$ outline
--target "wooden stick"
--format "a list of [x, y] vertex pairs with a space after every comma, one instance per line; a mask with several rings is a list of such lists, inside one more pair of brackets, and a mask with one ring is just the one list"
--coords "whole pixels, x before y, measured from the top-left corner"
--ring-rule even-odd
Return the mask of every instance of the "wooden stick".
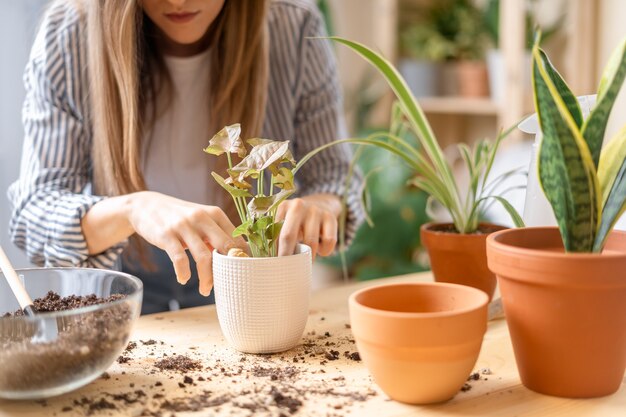
[[32, 309], [32, 300], [26, 291], [16, 272], [1, 246], [0, 249], [0, 267], [20, 306], [24, 310], [28, 313], [29, 308]]

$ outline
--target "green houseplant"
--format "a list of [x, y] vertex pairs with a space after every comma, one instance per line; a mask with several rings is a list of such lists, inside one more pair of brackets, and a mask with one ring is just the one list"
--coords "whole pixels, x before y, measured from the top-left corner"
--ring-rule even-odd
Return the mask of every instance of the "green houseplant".
[[[429, 207], [438, 202], [449, 213], [452, 220], [451, 224], [429, 224], [422, 228], [422, 236], [433, 232], [428, 247], [432, 269], [437, 280], [460, 283], [480, 288], [491, 296], [495, 287], [495, 278], [486, 267], [485, 235], [493, 229], [491, 225], [481, 224], [480, 219], [486, 206], [492, 202], [502, 204], [517, 227], [523, 224], [518, 212], [500, 195], [505, 191], [498, 189], [505, 179], [520, 172], [516, 168], [496, 178], [490, 178], [491, 168], [499, 145], [508, 132], [501, 132], [495, 141], [480, 141], [472, 149], [464, 144], [459, 144], [459, 150], [468, 170], [470, 181], [467, 192], [462, 191], [444, 154], [419, 104], [396, 68], [387, 60], [362, 44], [338, 37], [330, 37], [335, 41], [347, 46], [359, 54], [377, 69], [395, 93], [397, 99], [392, 110], [392, 122], [389, 131], [376, 132], [364, 138], [339, 140], [312, 151], [297, 164], [302, 164], [327, 147], [342, 143], [350, 143], [359, 145], [376, 146], [396, 154], [410, 167], [414, 174], [410, 183], [429, 194]], [[418, 146], [403, 139], [403, 132], [408, 130], [418, 139]], [[441, 239], [446, 240], [442, 249], [436, 250]], [[454, 265], [458, 267], [456, 272], [449, 268]]]
[[[269, 353], [287, 350], [299, 343], [307, 321], [312, 268], [311, 248], [300, 244], [293, 255], [277, 257], [277, 243], [282, 225], [282, 221], [276, 221], [276, 211], [279, 204], [295, 192], [293, 172], [296, 164], [289, 149], [289, 141], [277, 141], [255, 138], [244, 141], [240, 138], [241, 128], [236, 124], [224, 128], [213, 137], [204, 151], [212, 155], [227, 159], [228, 168], [226, 178], [212, 171], [213, 178], [231, 195], [242, 223], [233, 231], [233, 236], [244, 236], [248, 243], [252, 258], [243, 253], [225, 255], [213, 250], [213, 267], [215, 298], [219, 323], [225, 337], [232, 346], [241, 351], [252, 353]], [[234, 165], [231, 153], [243, 159]], [[269, 186], [265, 188], [264, 173], [269, 175]]]
[[524, 384], [535, 391], [564, 397], [597, 397], [615, 392], [621, 384], [626, 366], [626, 233], [611, 230], [626, 207], [626, 126], [621, 129], [605, 148], [601, 149], [609, 116], [626, 74], [626, 41], [621, 42], [604, 70], [597, 95], [596, 106], [584, 121], [576, 98], [539, 46], [539, 35], [532, 52], [532, 70], [535, 105], [543, 135], [538, 156], [538, 174], [541, 185], [555, 215], [559, 227], [533, 228], [497, 232], [488, 238], [489, 267], [497, 274], [520, 375]]

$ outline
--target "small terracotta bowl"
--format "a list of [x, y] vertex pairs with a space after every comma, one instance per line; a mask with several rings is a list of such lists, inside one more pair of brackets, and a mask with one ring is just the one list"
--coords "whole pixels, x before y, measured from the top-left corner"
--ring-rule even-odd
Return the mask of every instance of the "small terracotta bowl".
[[487, 327], [487, 312], [488, 296], [481, 290], [457, 284], [432, 282], [420, 283], [385, 284], [364, 289], [353, 293], [349, 300], [351, 327], [362, 359], [381, 389], [394, 400], [411, 404], [424, 404], [442, 402], [453, 398], [463, 385], [475, 365]]

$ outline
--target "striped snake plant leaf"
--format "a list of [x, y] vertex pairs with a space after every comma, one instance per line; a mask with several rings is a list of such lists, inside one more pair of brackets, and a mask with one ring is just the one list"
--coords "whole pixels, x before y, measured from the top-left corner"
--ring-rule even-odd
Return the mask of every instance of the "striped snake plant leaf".
[[598, 167], [598, 162], [607, 124], [612, 108], [626, 76], [626, 38], [613, 53], [602, 75], [595, 106], [582, 127], [582, 133], [590, 148], [596, 167]]
[[603, 194], [603, 207], [601, 220], [594, 244], [594, 251], [597, 252], [601, 251], [610, 232], [621, 215], [626, 209], [626, 125], [618, 133], [606, 146], [601, 154], [598, 175], [600, 184]]
[[[539, 49], [539, 53], [545, 69], [564, 102], [564, 103], [571, 115], [578, 128], [580, 128], [583, 124], [583, 116], [577, 99], [559, 73], [553, 65], [543, 50]], [[598, 149], [598, 156], [599, 154], [599, 148]]]
[[569, 252], [588, 252], [592, 250], [600, 212], [599, 186], [591, 154], [573, 118], [546, 69], [546, 64], [539, 51], [539, 47], [536, 43], [532, 53], [532, 77], [535, 104], [543, 136], [539, 151], [538, 166], [540, 182], [545, 194], [553, 209], [561, 234], [565, 249]]

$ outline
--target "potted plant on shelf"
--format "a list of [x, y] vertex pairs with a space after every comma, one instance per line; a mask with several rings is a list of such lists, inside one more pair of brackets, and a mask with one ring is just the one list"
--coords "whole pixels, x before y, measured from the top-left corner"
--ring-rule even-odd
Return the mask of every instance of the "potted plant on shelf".
[[440, 33], [432, 22], [426, 21], [415, 22], [401, 31], [400, 37], [402, 58], [399, 63], [400, 72], [407, 82], [411, 90], [416, 97], [437, 96], [439, 82], [438, 77], [440, 64], [451, 56], [453, 52], [453, 44]]
[[[228, 342], [238, 350], [250, 353], [271, 353], [290, 349], [299, 342], [307, 322], [312, 265], [310, 247], [300, 244], [293, 256], [277, 257], [277, 243], [283, 221], [276, 221], [276, 211], [279, 204], [295, 192], [293, 169], [297, 165], [289, 149], [289, 141], [275, 141], [256, 138], [246, 141], [251, 148], [249, 152], [240, 137], [241, 130], [239, 124], [224, 127], [213, 137], [204, 151], [215, 156], [226, 154], [228, 165], [228, 174], [225, 178], [212, 171], [213, 179], [231, 195], [242, 223], [233, 232], [233, 237], [244, 236], [248, 243], [252, 257], [240, 250], [233, 250], [225, 255], [214, 251], [213, 262], [215, 297], [219, 324]], [[231, 153], [243, 158], [237, 165], [233, 164]], [[269, 188], [265, 190], [264, 174], [269, 173]], [[256, 194], [252, 193], [253, 186], [250, 182], [256, 182]]]
[[[491, 297], [495, 288], [495, 276], [487, 268], [485, 248], [485, 239], [488, 233], [502, 227], [479, 222], [486, 205], [492, 202], [500, 203], [507, 210], [516, 226], [523, 226], [522, 219], [513, 206], [498, 193], [499, 187], [505, 179], [520, 172], [519, 168], [513, 169], [496, 178], [490, 178], [489, 174], [499, 145], [508, 132], [501, 132], [493, 143], [487, 140], [478, 142], [472, 149], [465, 144], [459, 144], [458, 148], [469, 172], [470, 182], [467, 192], [462, 192], [453, 174], [452, 168], [445, 156], [422, 110], [405, 81], [394, 66], [384, 58], [362, 44], [338, 37], [330, 37], [334, 40], [351, 48], [374, 66], [385, 78], [397, 97], [393, 107], [391, 127], [389, 131], [374, 133], [362, 139], [343, 139], [323, 146], [306, 155], [298, 164], [304, 163], [319, 151], [341, 143], [376, 146], [396, 154], [412, 169], [415, 175], [409, 182], [429, 194], [429, 207], [437, 202], [445, 208], [452, 219], [452, 223], [436, 224], [432, 222], [421, 227], [422, 241], [427, 247], [431, 261], [431, 266], [436, 280], [467, 285], [483, 290]], [[417, 145], [403, 139], [403, 132], [409, 130], [417, 139]]]
[[518, 368], [523, 384], [530, 389], [545, 394], [568, 397], [595, 397], [611, 394], [620, 387], [626, 366], [626, 232], [611, 230], [626, 207], [626, 126], [601, 150], [607, 123], [612, 107], [626, 75], [626, 41], [622, 42], [612, 56], [602, 75], [595, 106], [585, 120], [575, 96], [539, 47], [539, 35], [532, 52], [532, 70], [535, 105], [543, 135], [538, 154], [538, 174], [541, 185], [555, 215], [559, 227], [542, 227], [502, 231], [492, 235], [487, 239], [489, 268], [497, 274]]

